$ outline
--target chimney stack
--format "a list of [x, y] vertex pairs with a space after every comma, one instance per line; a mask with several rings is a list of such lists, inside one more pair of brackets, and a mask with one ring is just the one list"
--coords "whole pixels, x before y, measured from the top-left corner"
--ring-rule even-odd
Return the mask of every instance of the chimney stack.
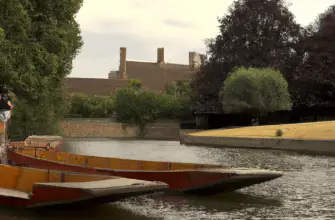
[[164, 48], [158, 48], [157, 51], [157, 63], [160, 63], [158, 64], [163, 63], [164, 63]]
[[200, 68], [201, 64], [204, 63], [205, 59], [206, 59], [205, 55], [200, 54], [195, 52], [189, 52], [189, 66], [191, 70], [194, 70]]
[[191, 70], [194, 70], [195, 66], [195, 52], [189, 52], [189, 66]]
[[118, 77], [120, 79], [127, 79], [126, 68], [126, 47], [120, 47], [120, 64], [119, 68]]

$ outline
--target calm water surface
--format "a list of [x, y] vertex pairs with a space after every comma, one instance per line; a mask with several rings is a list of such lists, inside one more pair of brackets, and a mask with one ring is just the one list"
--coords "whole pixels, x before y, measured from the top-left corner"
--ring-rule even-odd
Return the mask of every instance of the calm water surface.
[[273, 181], [244, 189], [233, 193], [204, 197], [157, 194], [139, 197], [112, 204], [105, 205], [85, 210], [59, 210], [47, 209], [31, 211], [5, 210], [0, 208], [0, 220], [52, 220], [57, 219], [68, 220], [91, 219], [89, 220], [120, 219], [233, 219], [308, 219], [314, 220], [329, 219], [335, 219], [335, 157], [313, 156], [282, 152], [239, 149], [226, 149], [184, 146], [179, 145], [179, 142], [169, 141], [129, 141], [107, 140], [82, 140], [69, 140], [65, 150], [75, 153], [91, 155], [152, 160], [165, 160], [182, 162], [211, 163], [227, 165], [234, 167], [253, 167], [280, 170], [285, 172], [284, 176]]

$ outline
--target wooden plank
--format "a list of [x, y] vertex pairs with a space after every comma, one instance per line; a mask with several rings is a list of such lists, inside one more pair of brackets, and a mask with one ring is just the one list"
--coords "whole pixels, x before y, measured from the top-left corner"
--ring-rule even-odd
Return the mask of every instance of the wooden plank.
[[85, 166], [86, 164], [86, 160], [87, 156], [81, 155], [70, 154], [69, 163], [74, 165], [78, 165]]
[[108, 176], [91, 175], [81, 174], [76, 174], [66, 173], [65, 176], [65, 181], [63, 182], [86, 182], [97, 181], [109, 179], [111, 178]]
[[70, 153], [64, 152], [57, 152], [57, 160], [61, 162], [68, 163], [70, 158]]
[[139, 165], [138, 160], [133, 160], [117, 158], [110, 158], [109, 164], [109, 168], [111, 169], [128, 170], [138, 170], [140, 169]]
[[195, 169], [197, 168], [197, 164], [189, 163], [183, 163], [171, 162], [170, 167], [171, 170], [184, 170]]
[[48, 182], [49, 176], [48, 172], [47, 170], [43, 170], [26, 168], [21, 168], [21, 171], [16, 188], [16, 189], [20, 191], [27, 192], [27, 193], [32, 191], [33, 184], [37, 182]]
[[61, 182], [61, 173], [57, 171], [49, 171], [49, 175], [48, 179], [49, 181], [47, 182]]
[[109, 158], [99, 157], [91, 156], [87, 156], [88, 160], [88, 166], [91, 167], [108, 168], [109, 166]]
[[22, 148], [18, 150], [18, 152], [29, 156], [35, 156], [35, 149], [22, 149]]
[[24, 192], [18, 191], [19, 190], [8, 189], [0, 188], [0, 194], [1, 196], [12, 197], [24, 199], [29, 199], [29, 194]]
[[0, 168], [0, 176], [2, 177], [0, 183], [0, 188], [4, 188], [15, 189], [20, 173], [20, 168], [18, 167], [14, 167], [3, 165], [1, 165]]
[[140, 169], [143, 170], [168, 170], [169, 168], [169, 162], [165, 162], [151, 161], [141, 161], [140, 165]]
[[53, 161], [57, 161], [57, 152], [49, 151], [44, 151], [44, 156], [45, 154], [46, 159]]

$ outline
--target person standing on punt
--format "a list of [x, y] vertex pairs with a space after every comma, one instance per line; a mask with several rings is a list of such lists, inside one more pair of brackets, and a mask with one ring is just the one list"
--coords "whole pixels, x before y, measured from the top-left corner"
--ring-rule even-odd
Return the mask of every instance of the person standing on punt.
[[8, 94], [8, 90], [5, 85], [1, 86], [0, 87], [0, 118], [1, 126], [2, 130], [0, 136], [0, 159], [2, 164], [3, 164], [7, 163], [6, 148], [6, 129], [7, 123], [10, 118], [11, 114], [11, 110], [13, 109], [13, 106], [11, 102], [10, 98]]

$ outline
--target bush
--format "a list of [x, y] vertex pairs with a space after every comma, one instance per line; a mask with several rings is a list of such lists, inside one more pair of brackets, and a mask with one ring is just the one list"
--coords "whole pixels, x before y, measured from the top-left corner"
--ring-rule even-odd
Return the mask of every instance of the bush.
[[142, 87], [142, 83], [140, 79], [131, 79], [130, 81], [129, 79], [128, 86], [128, 87], [136, 89], [140, 89]]
[[114, 101], [113, 97], [90, 97], [80, 94], [74, 94], [69, 98], [70, 105], [69, 109], [68, 116], [73, 117], [94, 118], [105, 118], [114, 113]]
[[193, 116], [192, 110], [191, 93], [190, 83], [189, 82], [179, 81], [179, 82], [171, 84], [167, 84], [165, 88], [165, 93], [169, 96], [171, 101], [170, 105], [170, 109], [172, 118], [179, 119], [192, 118]]
[[123, 88], [118, 90], [115, 94], [115, 113], [118, 121], [125, 124], [132, 124], [138, 126], [142, 130], [147, 123], [156, 121], [158, 119], [179, 119], [185, 115], [190, 112], [190, 106], [185, 97], [181, 97], [175, 98], [175, 96], [167, 94], [154, 92], [143, 89], [127, 88]]
[[276, 137], [280, 137], [283, 136], [284, 133], [283, 133], [282, 129], [277, 129], [276, 132]]
[[292, 106], [288, 89], [288, 84], [282, 74], [278, 71], [268, 68], [261, 69], [251, 68], [247, 69], [241, 68], [233, 72], [225, 81], [220, 94], [221, 102], [226, 113], [235, 113], [252, 112], [258, 116], [263, 113], [273, 112], [280, 110], [290, 110]]
[[147, 123], [156, 121], [158, 119], [177, 119], [184, 118], [190, 115], [192, 115], [189, 98], [185, 95], [180, 94], [177, 96], [165, 93], [156, 93], [139, 87], [137, 81], [132, 81], [133, 83], [126, 88], [122, 88], [116, 91], [112, 97], [90, 97], [80, 94], [74, 94], [69, 97], [69, 104], [68, 117], [74, 117], [91, 118], [97, 117], [102, 118], [107, 117], [115, 113], [116, 119], [123, 124], [130, 124], [138, 126], [142, 130]]

